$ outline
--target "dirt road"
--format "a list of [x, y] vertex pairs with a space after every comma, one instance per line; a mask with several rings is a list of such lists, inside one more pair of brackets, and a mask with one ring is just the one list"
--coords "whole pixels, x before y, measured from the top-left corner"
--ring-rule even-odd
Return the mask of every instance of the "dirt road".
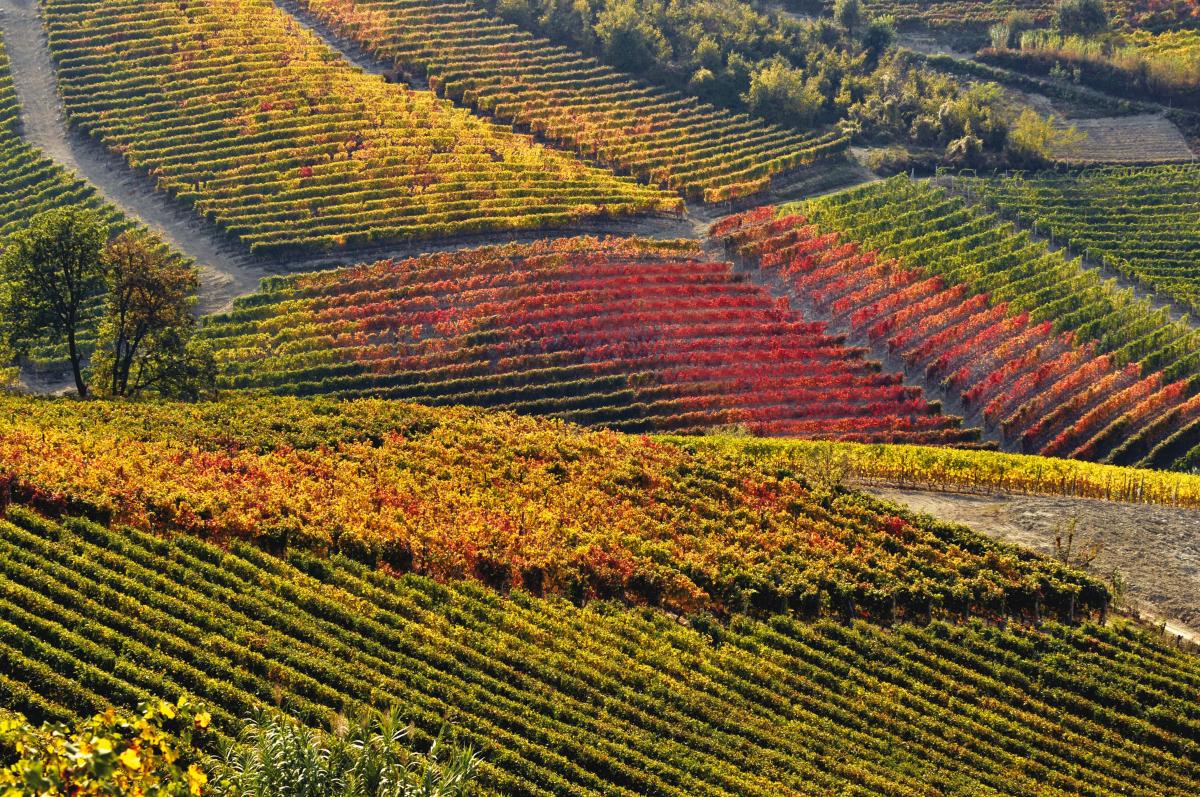
[[984, 496], [879, 488], [867, 490], [873, 494], [943, 520], [962, 523], [987, 535], [1048, 554], [1054, 554], [1056, 534], [1064, 533], [1068, 523], [1076, 518], [1076, 547], [1101, 546], [1090, 569], [1105, 578], [1118, 571], [1126, 585], [1125, 603], [1143, 614], [1167, 623], [1170, 630], [1200, 644], [1200, 511], [1151, 505], [1136, 505], [1076, 498], [1002, 495]]
[[107, 152], [102, 146], [69, 129], [58, 100], [51, 58], [35, 0], [0, 0], [0, 26], [12, 65], [14, 83], [22, 108], [21, 117], [24, 137], [53, 160], [94, 185], [104, 199], [147, 226], [178, 251], [194, 259], [200, 269], [202, 282], [199, 312], [206, 313], [226, 309], [235, 297], [255, 291], [260, 278], [274, 271], [242, 251], [214, 226], [207, 224], [183, 204], [156, 190], [152, 180], [128, 168], [118, 157]]

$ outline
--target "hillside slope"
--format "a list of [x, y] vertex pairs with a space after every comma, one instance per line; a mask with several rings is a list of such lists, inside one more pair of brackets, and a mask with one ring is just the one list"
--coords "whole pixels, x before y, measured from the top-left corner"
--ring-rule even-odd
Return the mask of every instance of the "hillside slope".
[[917, 442], [974, 442], [978, 437], [898, 378], [802, 315], [734, 273], [729, 263], [705, 259], [695, 243], [582, 238], [516, 246], [490, 247], [269, 280], [258, 293], [238, 301], [231, 313], [207, 319], [201, 334], [219, 351], [222, 387], [284, 394], [395, 398], [440, 404], [459, 403], [554, 417], [627, 431], [694, 431], [736, 423], [756, 433]]
[[401, 704], [425, 740], [446, 720], [484, 753], [484, 787], [488, 795], [657, 795], [673, 797], [791, 797], [795, 795], [1193, 795], [1200, 775], [1199, 659], [1164, 647], [1130, 626], [1046, 626], [1041, 630], [942, 623], [882, 629], [873, 625], [736, 620], [727, 628], [687, 629], [663, 613], [595, 604], [584, 609], [519, 593], [505, 598], [477, 585], [388, 576], [342, 558], [279, 560], [238, 543], [225, 550], [185, 537], [168, 539], [72, 520], [54, 523], [14, 508], [0, 528], [0, 700], [37, 718], [64, 718], [150, 697], [191, 693], [212, 707], [215, 724], [226, 734], [255, 709], [276, 705], [320, 725], [360, 703]]
[[790, 609], [804, 615], [867, 616], [884, 620], [968, 615], [1066, 618], [1103, 612], [1108, 591], [1095, 580], [956, 526], [911, 522], [895, 509], [857, 494], [811, 485], [803, 467], [781, 459], [762, 463], [736, 449], [693, 450], [662, 441], [466, 409], [429, 409], [377, 400], [341, 403], [249, 398], [201, 405], [87, 403], [0, 397], [0, 473], [15, 499], [54, 514], [79, 513], [148, 530], [186, 531], [217, 540], [247, 539], [269, 550], [337, 551], [373, 565], [445, 578], [474, 577], [490, 585], [582, 599], [612, 597], [684, 611], [765, 613]]

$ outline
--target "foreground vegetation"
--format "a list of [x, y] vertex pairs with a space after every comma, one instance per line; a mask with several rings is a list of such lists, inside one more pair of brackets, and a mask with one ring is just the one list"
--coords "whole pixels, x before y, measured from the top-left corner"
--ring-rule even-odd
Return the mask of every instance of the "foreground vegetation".
[[1200, 683], [1195, 657], [1166, 648], [1132, 626], [1046, 625], [1041, 629], [938, 622], [885, 629], [868, 624], [804, 623], [787, 617], [687, 628], [665, 614], [596, 604], [586, 608], [517, 593], [505, 598], [481, 586], [389, 575], [340, 557], [277, 559], [238, 542], [222, 549], [185, 536], [167, 539], [70, 519], [56, 524], [14, 507], [0, 524], [0, 658], [3, 701], [35, 719], [67, 719], [161, 695], [172, 700], [187, 692], [209, 705], [215, 730], [230, 736], [243, 718], [275, 705], [317, 726], [365, 704], [401, 705], [414, 725], [414, 742], [428, 744], [449, 717], [455, 724], [454, 740], [481, 751], [480, 780], [487, 794], [787, 797], [836, 791], [851, 794], [1015, 793], [1189, 795], [1200, 770], [1200, 720], [1192, 699]]

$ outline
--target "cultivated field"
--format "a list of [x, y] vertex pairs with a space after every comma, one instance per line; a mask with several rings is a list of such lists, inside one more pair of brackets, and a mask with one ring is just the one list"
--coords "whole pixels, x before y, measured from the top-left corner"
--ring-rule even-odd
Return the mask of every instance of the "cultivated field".
[[1200, 778], [1200, 208], [1200, 171], [1192, 163], [1200, 116], [1183, 79], [1200, 24], [1195, 0], [863, 2], [588, 0], [0, 0], [0, 404], [0, 795], [197, 797], [1008, 797], [1195, 797]]

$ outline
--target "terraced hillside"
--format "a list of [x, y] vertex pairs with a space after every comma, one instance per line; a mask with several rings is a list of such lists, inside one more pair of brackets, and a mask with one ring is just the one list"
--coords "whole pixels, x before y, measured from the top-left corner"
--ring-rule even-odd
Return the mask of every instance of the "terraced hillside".
[[591, 160], [708, 202], [748, 195], [765, 188], [776, 174], [841, 155], [849, 140], [837, 131], [804, 134], [720, 109], [682, 95], [649, 86], [590, 58], [525, 32], [516, 25], [489, 14], [470, 0], [446, 3], [429, 0], [298, 0], [299, 4], [338, 31], [360, 42], [379, 58], [425, 77], [436, 91], [505, 122], [514, 122]]
[[202, 334], [219, 350], [223, 387], [284, 393], [398, 398], [436, 404], [463, 403], [556, 417], [630, 431], [693, 431], [737, 424], [757, 433], [918, 442], [971, 442], [978, 432], [960, 428], [959, 419], [942, 415], [922, 395], [851, 348], [755, 286], [735, 278], [728, 263], [705, 261], [693, 244], [582, 238], [563, 242], [476, 250], [270, 280], [260, 293], [239, 301], [231, 313], [208, 319]]
[[1191, 161], [1195, 156], [1187, 140], [1176, 125], [1163, 115], [1155, 113], [1125, 116], [1078, 119], [1057, 122], [1060, 126], [1073, 128], [1084, 137], [1078, 141], [1058, 142], [1054, 144], [1054, 159], [1062, 163], [1079, 165], [1175, 163]]
[[[40, 151], [26, 143], [20, 136], [19, 106], [14, 89], [8, 56], [0, 39], [0, 240], [23, 228], [35, 214], [52, 208], [75, 207], [93, 210], [114, 233], [133, 227], [136, 223], [100, 198], [95, 189], [46, 158]], [[31, 339], [26, 342], [24, 356], [28, 366], [35, 371], [66, 368], [66, 345]], [[87, 355], [95, 345], [95, 325], [102, 297], [98, 295], [91, 298], [79, 343], [82, 351]]]
[[1200, 402], [1196, 397], [1197, 331], [1187, 322], [1171, 322], [1166, 313], [1115, 289], [1061, 254], [926, 183], [897, 179], [812, 202], [787, 215], [767, 208], [727, 220], [713, 229], [739, 257], [780, 277], [799, 298], [903, 358], [906, 363], [960, 396], [966, 405], [1026, 451], [1118, 462], [1167, 465], [1193, 444]]
[[764, 465], [737, 449], [698, 454], [674, 444], [464, 408], [430, 409], [384, 401], [309, 403], [292, 399], [246, 398], [215, 404], [107, 404], [0, 398], [0, 473], [5, 474], [6, 493], [52, 513], [74, 512], [147, 530], [183, 531], [220, 540], [242, 537], [275, 549], [336, 550], [372, 564], [444, 578], [474, 577], [498, 587], [523, 586], [534, 592], [584, 597], [616, 597], [688, 611], [780, 610], [873, 616], [1086, 614], [1102, 611], [1106, 592], [1095, 580], [956, 528], [917, 522], [856, 495], [810, 488], [802, 465], [784, 460]]
[[1190, 309], [1194, 313], [1200, 310], [1200, 166], [1188, 164], [1162, 167], [1091, 169], [1063, 174], [1054, 172], [1016, 175], [998, 179], [958, 177], [955, 184], [1038, 231], [1070, 245], [1074, 249]]
[[[729, 795], [1017, 793], [1187, 795], [1200, 773], [1197, 660], [1128, 625], [953, 623], [962, 614], [1079, 615], [1103, 607], [1104, 589], [1087, 576], [954, 527], [919, 520], [855, 494], [809, 488], [797, 473], [728, 453], [503, 416], [368, 402], [342, 404], [271, 400], [210, 405], [103, 404], [5, 398], [0, 416], [0, 472], [13, 474], [0, 531], [0, 693], [5, 705], [38, 718], [67, 718], [148, 698], [191, 694], [207, 703], [223, 735], [256, 710], [274, 705], [316, 724], [363, 703], [402, 705], [425, 740], [446, 720], [485, 753], [485, 794]], [[647, 599], [645, 590], [604, 591], [603, 573], [659, 578], [674, 570], [709, 588], [686, 545], [724, 574], [739, 555], [745, 568], [733, 581], [761, 621], [733, 615], [726, 625], [698, 616], [691, 627], [664, 613], [601, 602], [578, 605], [525, 592], [498, 593], [451, 573], [498, 583], [499, 565], [536, 567], [530, 551], [496, 547], [499, 540], [531, 539], [532, 523], [594, 558], [593, 586], [573, 597]], [[414, 575], [399, 577], [354, 539], [350, 519], [378, 534], [392, 518], [411, 527], [414, 569], [439, 573], [445, 584]], [[890, 627], [799, 618], [847, 610], [883, 620], [913, 618]], [[559, 572], [543, 565], [543, 578], [517, 582], [544, 594], [559, 591]], [[630, 528], [644, 535], [639, 559], [629, 560]], [[149, 527], [221, 539], [219, 548], [188, 534], [151, 535]], [[316, 556], [330, 541], [353, 556]], [[796, 587], [795, 602], [762, 602]], [[31, 469], [56, 466], [65, 483]], [[451, 522], [435, 531], [433, 511]], [[279, 559], [241, 539], [274, 548]]]
[[359, 703], [401, 704], [426, 740], [447, 719], [485, 755], [485, 794], [786, 796], [828, 793], [891, 795], [971, 793], [1190, 795], [1200, 773], [1194, 693], [1200, 684], [1196, 658], [1164, 647], [1134, 628], [1048, 625], [1041, 631], [934, 623], [886, 630], [866, 624], [737, 621], [714, 640], [658, 614], [497, 595], [476, 585], [387, 576], [347, 560], [275, 559], [241, 544], [226, 551], [185, 537], [169, 540], [77, 521], [49, 522], [21, 510], [0, 521], [0, 655], [4, 701], [36, 718], [65, 718], [152, 696], [190, 693], [208, 702], [220, 730], [233, 733], [236, 719], [275, 704], [318, 724]]
[[345, 248], [405, 239], [569, 225], [589, 218], [679, 208], [678, 199], [537, 145], [531, 139], [483, 121], [428, 92], [410, 90], [353, 67], [267, 0], [190, 0], [184, 3], [131, 0], [49, 0], [44, 7], [51, 47], [59, 69], [59, 86], [71, 121], [155, 179], [163, 187], [258, 252]]

